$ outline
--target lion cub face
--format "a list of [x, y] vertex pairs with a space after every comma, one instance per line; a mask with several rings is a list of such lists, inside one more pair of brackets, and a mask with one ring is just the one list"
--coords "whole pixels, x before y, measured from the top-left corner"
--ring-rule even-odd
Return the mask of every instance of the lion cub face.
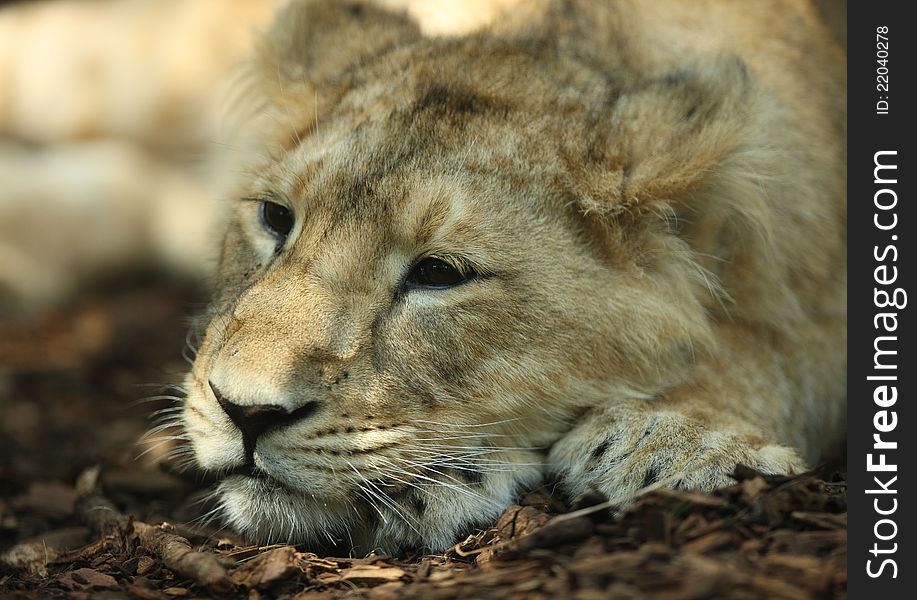
[[608, 317], [597, 310], [585, 321], [579, 299], [584, 286], [611, 284], [611, 272], [577, 239], [575, 221], [533, 184], [522, 188], [480, 162], [473, 145], [494, 143], [478, 137], [432, 155], [398, 156], [404, 145], [421, 143], [398, 135], [396, 123], [372, 124], [359, 143], [329, 132], [299, 146], [262, 177], [248, 199], [238, 202], [225, 244], [219, 283], [222, 289], [191, 376], [185, 418], [198, 461], [203, 468], [234, 473], [222, 484], [231, 520], [259, 538], [323, 538], [325, 533], [367, 549], [392, 542], [445, 546], [450, 530], [498, 513], [521, 487], [539, 479], [540, 449], [547, 448], [605, 375], [593, 358], [613, 350], [600, 334]]
[[417, 41], [408, 29], [404, 43], [325, 85], [335, 99], [322, 104], [309, 89], [296, 91], [292, 77], [283, 98], [289, 123], [281, 156], [258, 172], [253, 184], [233, 206], [204, 341], [188, 379], [183, 421], [199, 466], [226, 475], [220, 487], [223, 511], [233, 525], [258, 539], [341, 543], [363, 551], [412, 545], [443, 549], [461, 529], [493, 519], [520, 490], [540, 480], [545, 452], [584, 409], [611, 396], [640, 397], [670, 383], [704, 334], [703, 309], [693, 298], [695, 281], [667, 253], [667, 240], [653, 220], [615, 224], [581, 204], [583, 169], [614, 154], [594, 126], [613, 93], [607, 78], [528, 45], [478, 39]]

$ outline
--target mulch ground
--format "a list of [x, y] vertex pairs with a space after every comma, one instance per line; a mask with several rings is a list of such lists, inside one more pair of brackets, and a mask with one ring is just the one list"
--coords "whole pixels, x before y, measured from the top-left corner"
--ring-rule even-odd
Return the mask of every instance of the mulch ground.
[[507, 510], [491, 529], [471, 532], [443, 555], [338, 557], [316, 555], [307, 547], [253, 547], [230, 532], [191, 524], [207, 508], [206, 483], [193, 473], [181, 475], [140, 454], [137, 441], [149, 426], [148, 414], [169, 405], [168, 399], [137, 402], [142, 397], [170, 394], [165, 384], [178, 382], [186, 366], [181, 357], [187, 316], [196, 292], [152, 278], [99, 288], [70, 305], [25, 323], [0, 320], [0, 596], [7, 598], [135, 598], [143, 600], [178, 598], [423, 598], [665, 598], [846, 598], [846, 473], [828, 466], [797, 478], [768, 478], [739, 467], [735, 485], [707, 494], [658, 490], [642, 497], [628, 509], [614, 516], [597, 498], [582, 498], [570, 507], [544, 489], [533, 491]]

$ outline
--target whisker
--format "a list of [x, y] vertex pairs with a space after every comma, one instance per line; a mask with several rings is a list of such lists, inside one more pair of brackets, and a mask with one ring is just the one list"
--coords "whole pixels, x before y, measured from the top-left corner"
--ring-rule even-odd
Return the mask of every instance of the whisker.
[[455, 424], [426, 420], [415, 420], [412, 422], [430, 424], [443, 427], [461, 427], [480, 428], [514, 422], [522, 420], [524, 417], [516, 417], [502, 420], [479, 424]]
[[156, 395], [154, 396], [146, 397], [131, 401], [129, 404], [130, 407], [135, 407], [147, 403], [166, 400], [170, 400], [176, 402], [181, 402], [185, 400], [185, 396], [165, 395]]
[[[381, 502], [395, 513], [399, 517], [417, 534], [421, 535], [414, 525], [404, 512], [404, 509], [395, 501], [383, 492], [376, 484], [369, 480], [359, 472], [353, 464], [347, 461], [348, 466], [360, 477], [363, 482], [375, 489], [375, 493], [368, 488], [364, 488], [358, 482], [358, 487], [373, 495]], [[381, 511], [376, 507], [377, 511], [382, 516]]]
[[379, 515], [383, 522], [388, 522], [386, 517], [379, 508], [373, 500], [372, 496], [369, 495], [369, 493], [361, 484], [357, 483], [357, 489], [360, 494], [367, 500], [369, 504]]
[[166, 430], [174, 428], [181, 428], [181, 421], [173, 417], [169, 419], [165, 422], [155, 426], [150, 429], [143, 434], [138, 441], [139, 444], [158, 434]]
[[431, 444], [421, 444], [422, 446], [435, 449], [439, 448], [448, 450], [452, 449], [461, 450], [468, 450], [473, 451], [481, 449], [496, 452], [539, 451], [546, 450], [546, 447], [525, 447], [503, 446], [494, 446], [490, 445], [484, 446], [455, 446]]
[[174, 413], [178, 413], [184, 410], [184, 405], [179, 406], [175, 406], [161, 409], [151, 412], [149, 416], [151, 417], [157, 417], [161, 415]]
[[469, 489], [467, 484], [440, 472], [435, 469], [427, 467], [422, 464], [406, 459], [399, 458], [398, 461], [418, 468], [428, 470], [441, 476], [453, 480], [453, 484], [426, 476], [420, 473], [412, 473], [391, 464], [391, 467], [408, 476], [430, 482], [435, 485], [438, 485], [469, 496], [476, 499], [484, 499], [481, 495]]
[[443, 441], [456, 440], [487, 439], [501, 437], [511, 437], [507, 435], [493, 434], [460, 434], [460, 435], [436, 437], [421, 437], [415, 438], [419, 441]]

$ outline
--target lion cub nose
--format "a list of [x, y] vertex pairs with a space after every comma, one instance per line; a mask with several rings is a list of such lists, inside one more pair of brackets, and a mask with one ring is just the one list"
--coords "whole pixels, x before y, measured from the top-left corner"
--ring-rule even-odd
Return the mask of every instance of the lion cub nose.
[[270, 430], [285, 426], [306, 418], [314, 412], [317, 406], [317, 402], [310, 402], [292, 411], [288, 411], [285, 407], [279, 405], [267, 404], [243, 405], [234, 403], [223, 396], [216, 386], [212, 382], [208, 382], [220, 406], [242, 433], [245, 442], [246, 450], [251, 451], [258, 437]]

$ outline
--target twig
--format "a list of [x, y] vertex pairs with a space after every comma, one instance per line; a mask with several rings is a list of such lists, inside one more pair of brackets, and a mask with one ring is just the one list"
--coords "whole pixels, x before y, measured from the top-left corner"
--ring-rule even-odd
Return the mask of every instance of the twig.
[[157, 526], [134, 520], [120, 513], [111, 502], [95, 489], [82, 494], [76, 502], [75, 511], [78, 517], [95, 532], [107, 535], [119, 530], [129, 535], [131, 531], [136, 534], [140, 544], [160, 558], [166, 567], [180, 575], [189, 578], [215, 592], [227, 592], [235, 588], [225, 568], [213, 554], [195, 551], [187, 539], [167, 530], [168, 524]]
[[554, 517], [542, 527], [522, 536], [506, 539], [490, 545], [466, 551], [460, 549], [464, 541], [455, 545], [450, 549], [461, 557], [470, 557], [486, 551], [495, 551], [514, 544], [522, 545], [526, 541], [550, 534], [555, 527], [562, 523], [584, 517], [600, 511], [607, 510], [625, 505], [642, 496], [653, 491], [669, 486], [682, 477], [681, 473], [676, 475], [663, 479], [629, 494], [622, 495], [604, 502]]

